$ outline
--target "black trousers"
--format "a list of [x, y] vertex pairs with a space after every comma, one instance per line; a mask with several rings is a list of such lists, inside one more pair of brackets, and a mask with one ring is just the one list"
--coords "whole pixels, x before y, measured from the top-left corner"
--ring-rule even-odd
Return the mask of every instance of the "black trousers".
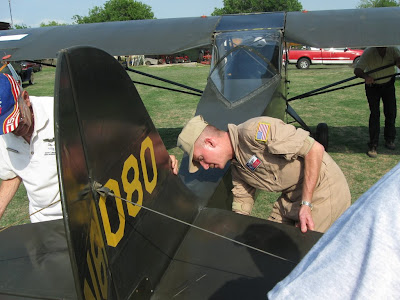
[[365, 85], [366, 95], [369, 105], [370, 110], [369, 125], [369, 133], [370, 139], [369, 146], [378, 146], [380, 129], [380, 99], [382, 99], [385, 119], [384, 135], [385, 141], [394, 141], [396, 135], [395, 122], [397, 111], [395, 94], [394, 79], [389, 82], [385, 84], [379, 85]]

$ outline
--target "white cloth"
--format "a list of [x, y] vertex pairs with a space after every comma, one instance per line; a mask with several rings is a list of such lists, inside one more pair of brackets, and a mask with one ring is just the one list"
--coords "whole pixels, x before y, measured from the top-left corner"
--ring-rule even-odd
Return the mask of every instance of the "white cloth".
[[275, 286], [268, 294], [268, 299], [272, 300], [285, 299], [305, 299], [309, 300], [316, 299], [400, 299], [400, 240], [399, 236], [400, 228], [400, 164], [398, 164], [354, 203], [331, 227], [289, 275]]
[[[21, 177], [24, 185], [26, 189], [29, 201], [29, 212], [30, 214], [60, 199], [56, 160], [54, 132], [54, 101], [53, 97], [38, 97], [30, 96], [30, 100], [32, 105], [35, 121], [34, 131], [29, 145], [22, 137], [15, 136], [13, 133], [6, 134], [0, 136], [0, 178], [4, 180], [15, 178], [17, 176]], [[38, 222], [58, 219], [62, 218], [62, 212], [61, 203], [59, 202], [31, 216], [31, 222]]]

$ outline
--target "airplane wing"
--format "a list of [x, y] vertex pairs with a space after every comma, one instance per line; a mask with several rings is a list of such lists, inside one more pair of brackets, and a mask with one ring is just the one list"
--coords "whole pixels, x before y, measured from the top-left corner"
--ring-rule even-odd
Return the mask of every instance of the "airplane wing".
[[387, 7], [383, 8], [352, 9], [344, 10], [334, 10], [318, 11], [296, 12], [287, 12], [285, 36], [288, 41], [295, 42], [300, 44], [322, 48], [337, 47], [352, 47], [381, 46], [400, 45], [400, 29], [399, 25], [400, 15], [400, 7]]
[[56, 58], [57, 54], [61, 49], [77, 45], [93, 46], [104, 50], [113, 55], [154, 54], [171, 54], [186, 50], [211, 44], [212, 33], [220, 17], [162, 19], [98, 23], [75, 25], [8, 30], [0, 31], [0, 54], [5, 55], [12, 54], [12, 60], [35, 60], [49, 58]]
[[101, 50], [89, 47], [75, 47], [61, 51], [57, 63], [55, 93], [56, 147], [65, 224], [78, 297], [105, 299], [128, 299], [132, 296], [155, 299], [236, 299], [245, 292], [250, 296], [264, 297], [267, 290], [289, 273], [319, 238], [321, 234], [314, 232], [303, 234], [296, 228], [215, 208], [204, 208], [204, 204], [170, 171], [168, 154], [135, 88], [125, 70], [112, 56]]
[[[11, 54], [13, 60], [55, 58], [61, 49], [78, 45], [93, 46], [104, 50], [112, 55], [153, 54], [171, 54], [193, 48], [211, 45], [214, 30], [218, 24], [228, 24], [233, 16], [216, 16], [212, 17], [182, 18], [111, 22], [87, 24], [0, 31], [0, 52], [3, 56]], [[400, 7], [342, 10], [299, 12], [285, 12], [286, 19], [285, 36], [288, 41], [318, 47], [356, 47], [396, 45], [400, 44], [400, 30], [398, 24], [400, 13]], [[265, 13], [260, 15], [268, 24], [273, 14]], [[245, 24], [249, 18], [244, 15], [236, 15], [236, 20], [241, 19]], [[229, 26], [225, 29], [230, 30]]]

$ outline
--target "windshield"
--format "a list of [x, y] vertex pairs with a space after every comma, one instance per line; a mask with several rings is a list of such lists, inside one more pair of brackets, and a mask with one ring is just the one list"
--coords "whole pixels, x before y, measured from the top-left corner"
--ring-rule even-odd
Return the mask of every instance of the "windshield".
[[279, 73], [281, 57], [280, 44], [280, 31], [276, 30], [255, 30], [253, 31], [246, 31], [219, 33], [215, 38], [215, 45], [212, 64], [213, 68], [210, 75], [211, 79], [222, 95], [232, 104], [241, 99], [247, 95], [268, 82]]

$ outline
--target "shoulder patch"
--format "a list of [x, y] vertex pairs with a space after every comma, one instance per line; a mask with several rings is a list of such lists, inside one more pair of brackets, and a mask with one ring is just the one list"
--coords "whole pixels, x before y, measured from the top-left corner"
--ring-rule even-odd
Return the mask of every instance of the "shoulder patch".
[[261, 163], [261, 162], [256, 155], [254, 155], [247, 161], [246, 165], [250, 170], [254, 172], [256, 169]]
[[256, 141], [267, 142], [270, 129], [271, 125], [269, 123], [261, 122], [258, 125], [258, 127], [255, 138]]

